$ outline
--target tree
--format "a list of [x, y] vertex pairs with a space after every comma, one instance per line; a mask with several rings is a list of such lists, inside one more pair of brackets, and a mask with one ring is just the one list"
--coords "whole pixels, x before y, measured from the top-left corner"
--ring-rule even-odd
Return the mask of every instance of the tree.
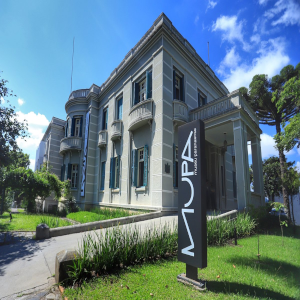
[[[299, 72], [298, 65], [295, 69], [292, 65], [288, 65], [281, 70], [279, 75], [273, 76], [270, 81], [266, 75], [262, 74], [254, 76], [249, 86], [250, 90], [244, 87], [240, 88], [240, 92], [249, 103], [259, 119], [260, 124], [275, 126], [278, 139], [281, 140], [281, 126], [283, 123], [288, 121], [299, 112], [299, 107], [292, 101], [285, 101], [279, 108], [277, 106], [284, 90], [285, 83], [286, 83], [292, 78], [296, 76]], [[285, 157], [284, 151], [282, 147], [278, 147], [280, 166], [280, 175], [282, 182], [286, 172]], [[289, 201], [285, 185], [282, 183], [282, 193], [284, 200], [285, 206], [289, 208]], [[288, 208], [288, 217], [290, 220], [290, 213]]]
[[15, 111], [15, 107], [10, 105], [6, 106], [3, 105], [3, 100], [9, 103], [9, 99], [8, 101], [6, 97], [13, 96], [13, 91], [9, 89], [6, 85], [8, 81], [1, 78], [0, 81], [0, 151], [0, 167], [7, 166], [10, 162], [9, 155], [10, 157], [10, 151], [16, 152], [19, 148], [16, 141], [17, 137], [26, 138], [27, 136], [27, 123], [19, 122]]

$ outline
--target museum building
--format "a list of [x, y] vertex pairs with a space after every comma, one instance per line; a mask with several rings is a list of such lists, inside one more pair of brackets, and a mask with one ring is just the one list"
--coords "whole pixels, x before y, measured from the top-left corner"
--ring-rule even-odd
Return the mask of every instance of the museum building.
[[[237, 90], [230, 93], [207, 64], [203, 61], [190, 44], [175, 28], [165, 14], [161, 14], [142, 38], [101, 86], [93, 85], [88, 89], [72, 91], [65, 105], [67, 116], [65, 123], [59, 127], [63, 137], [55, 151], [60, 158], [60, 180], [71, 179], [72, 193], [81, 209], [104, 206], [176, 211], [178, 200], [178, 127], [199, 118], [205, 122], [206, 199], [208, 209], [226, 211], [234, 209], [243, 209], [251, 204], [257, 206], [264, 204], [262, 165], [259, 120], [249, 105]], [[254, 192], [250, 188], [250, 181], [248, 155], [248, 145], [251, 149], [254, 183]], [[51, 135], [47, 135], [46, 144], [51, 149]]]

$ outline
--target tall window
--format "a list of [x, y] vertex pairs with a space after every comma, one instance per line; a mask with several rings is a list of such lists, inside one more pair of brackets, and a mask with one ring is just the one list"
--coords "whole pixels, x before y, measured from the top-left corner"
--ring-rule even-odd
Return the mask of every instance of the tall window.
[[123, 99], [122, 97], [118, 99], [117, 102], [117, 118], [118, 120], [122, 120], [123, 104]]
[[132, 150], [132, 185], [138, 187], [147, 186], [148, 184], [148, 147], [146, 144], [143, 148], [137, 149]]
[[198, 107], [200, 107], [206, 104], [207, 104], [207, 99], [206, 95], [202, 93], [202, 92], [198, 90]]
[[80, 120], [81, 119], [77, 118], [75, 120], [75, 132], [74, 136], [78, 137], [80, 134]]
[[101, 163], [101, 179], [100, 190], [104, 190], [105, 182], [105, 167], [106, 163], [105, 161]]
[[178, 186], [178, 148], [174, 143], [173, 148], [173, 186], [177, 188]]
[[119, 184], [120, 170], [120, 166], [119, 157], [115, 157], [115, 175], [114, 188], [119, 188]]
[[138, 150], [138, 178], [137, 187], [143, 186], [144, 172], [144, 148]]
[[102, 130], [107, 130], [108, 114], [108, 108], [105, 108], [103, 111], [102, 127]]
[[152, 71], [146, 71], [146, 75], [142, 80], [133, 83], [133, 105], [135, 105], [142, 101], [152, 98]]
[[184, 78], [182, 74], [179, 74], [179, 72], [175, 70], [173, 70], [173, 97], [174, 99], [184, 101]]
[[77, 188], [78, 174], [78, 165], [76, 164], [72, 164], [71, 179], [71, 188]]

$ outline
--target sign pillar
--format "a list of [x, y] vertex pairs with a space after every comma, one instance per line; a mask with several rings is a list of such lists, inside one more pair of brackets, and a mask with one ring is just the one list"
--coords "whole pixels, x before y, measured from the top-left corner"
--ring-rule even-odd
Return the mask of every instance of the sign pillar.
[[206, 215], [206, 190], [205, 150], [205, 129], [204, 122], [200, 120], [196, 120], [179, 127], [178, 130], [178, 260], [182, 262], [186, 263], [186, 274], [181, 274], [177, 277], [179, 281], [196, 285], [198, 289], [204, 289], [204, 283], [198, 280], [198, 268], [203, 268], [207, 267], [207, 238]]

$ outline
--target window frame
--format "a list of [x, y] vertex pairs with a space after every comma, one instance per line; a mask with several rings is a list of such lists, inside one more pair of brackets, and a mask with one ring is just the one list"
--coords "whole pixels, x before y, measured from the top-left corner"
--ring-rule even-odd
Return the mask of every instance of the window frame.
[[[115, 120], [122, 120], [123, 118], [123, 95], [119, 95], [116, 99], [116, 113]], [[120, 115], [120, 108], [119, 104], [120, 102], [118, 101], [122, 101], [122, 102], [121, 108], [122, 106], [121, 114], [121, 118]]]
[[103, 108], [102, 117], [102, 130], [107, 130], [108, 124], [107, 125], [108, 121], [108, 106], [107, 106]]
[[105, 175], [106, 161], [102, 161], [101, 164], [101, 171], [100, 175], [101, 173], [100, 180], [100, 191], [104, 191], [105, 187]]
[[[144, 151], [144, 147], [137, 149], [137, 168], [137, 188], [145, 186], [144, 185], [144, 174], [145, 162]], [[143, 167], [141, 170], [140, 163], [143, 163]], [[142, 152], [143, 157], [142, 159], [140, 158], [141, 154], [140, 153]]]
[[[78, 187], [78, 164], [72, 164], [71, 167], [72, 168], [71, 171], [71, 189], [77, 189]], [[73, 179], [75, 176], [74, 185], [73, 183]], [[76, 168], [74, 171], [74, 167], [76, 167]]]
[[[81, 121], [81, 118], [75, 117], [74, 116], [75, 122], [74, 137], [79, 137], [80, 135], [80, 129], [81, 125], [80, 127], [81, 123], [80, 125]], [[76, 135], [76, 133], [77, 129], [78, 131]]]
[[[185, 86], [184, 77], [185, 77], [183, 73], [178, 70], [178, 69], [174, 67], [173, 70], [173, 100], [177, 100], [180, 101], [185, 102], [185, 93], [184, 84]], [[178, 79], [178, 85], [176, 85], [176, 79]], [[177, 93], [177, 89], [178, 91], [178, 96]]]
[[[142, 75], [132, 82], [132, 99], [131, 104], [132, 102], [132, 107], [144, 101], [147, 101], [148, 99], [152, 99], [152, 86], [153, 82], [152, 73], [152, 68], [149, 69], [142, 73]], [[145, 88], [141, 89], [141, 86], [144, 82], [144, 87]], [[142, 95], [144, 95], [144, 97], [142, 100]], [[137, 91], [138, 88], [138, 93]]]
[[120, 157], [119, 155], [115, 157], [114, 158], [114, 164], [115, 172], [114, 177], [115, 175], [114, 182], [114, 187], [112, 188], [117, 189], [121, 188], [120, 187]]
[[197, 98], [198, 103], [198, 107], [201, 107], [207, 104], [207, 95], [204, 93], [198, 88], [197, 90], [197, 94], [198, 100]]

